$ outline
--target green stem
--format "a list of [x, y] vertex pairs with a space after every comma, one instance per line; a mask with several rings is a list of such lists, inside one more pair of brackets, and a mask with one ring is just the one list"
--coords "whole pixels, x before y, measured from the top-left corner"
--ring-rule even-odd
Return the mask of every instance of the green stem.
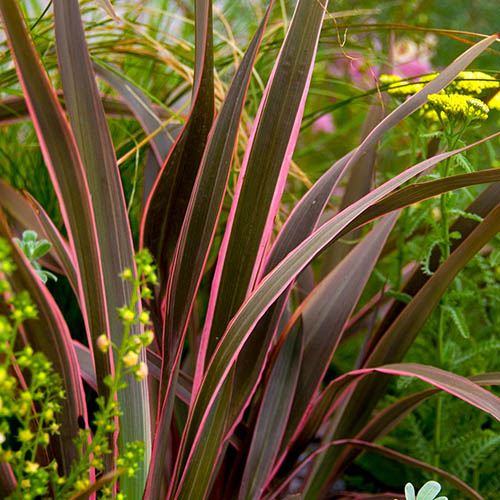
[[[448, 193], [444, 193], [440, 197], [441, 227], [441, 236], [442, 240], [441, 249], [441, 263], [447, 260], [450, 255], [450, 239], [448, 205]], [[442, 426], [443, 404], [443, 395], [438, 393], [436, 403], [436, 412], [434, 434], [434, 465], [439, 468], [440, 462], [440, 457]], [[446, 294], [441, 301], [441, 306], [439, 310], [438, 336], [437, 343], [438, 358], [439, 366], [443, 369], [444, 359], [444, 334], [446, 323], [445, 312]], [[447, 147], [449, 151], [455, 149], [460, 138], [466, 127], [461, 128], [458, 132], [453, 132], [453, 124], [451, 124], [446, 135]], [[450, 158], [443, 163], [440, 174], [441, 178], [447, 178], [450, 168], [454, 159]]]

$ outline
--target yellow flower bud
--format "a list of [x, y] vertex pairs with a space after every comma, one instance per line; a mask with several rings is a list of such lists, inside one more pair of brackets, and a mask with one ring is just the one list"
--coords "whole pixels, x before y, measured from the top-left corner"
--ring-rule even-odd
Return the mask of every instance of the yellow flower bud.
[[134, 321], [135, 317], [135, 312], [130, 309], [125, 307], [121, 309], [120, 310], [120, 316], [122, 320], [126, 322], [130, 322]]
[[98, 348], [101, 352], [106, 353], [108, 350], [111, 344], [106, 334], [101, 334], [97, 339], [96, 344]]
[[128, 351], [122, 359], [123, 363], [124, 363], [125, 367], [129, 368], [135, 366], [138, 362], [139, 358], [138, 354], [132, 351]]
[[29, 474], [33, 474], [36, 473], [40, 466], [39, 464], [35, 462], [27, 461], [25, 467], [25, 472]]
[[132, 270], [129, 268], [125, 268], [122, 273], [122, 275], [121, 275], [123, 279], [128, 280], [132, 279], [133, 275]]
[[146, 330], [142, 335], [142, 342], [144, 346], [148, 346], [152, 343], [154, 339], [154, 335], [153, 331], [149, 330]]
[[149, 371], [148, 368], [147, 364], [144, 362], [140, 362], [135, 372], [135, 376], [137, 380], [141, 381], [145, 379], [147, 376]]
[[43, 416], [44, 419], [49, 422], [53, 420], [54, 418], [54, 412], [52, 408], [48, 408], [48, 409], [44, 411]]
[[143, 310], [139, 316], [139, 320], [142, 324], [146, 324], [150, 322], [150, 317], [149, 312]]
[[29, 429], [21, 429], [18, 434], [19, 441], [23, 443], [31, 441], [33, 439], [34, 435]]

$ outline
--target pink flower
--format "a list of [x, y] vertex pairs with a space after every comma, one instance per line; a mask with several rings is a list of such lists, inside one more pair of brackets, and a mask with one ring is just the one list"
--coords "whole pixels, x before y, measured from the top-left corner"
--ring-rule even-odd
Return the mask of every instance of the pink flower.
[[335, 130], [335, 125], [331, 114], [325, 114], [317, 119], [312, 125], [312, 130], [316, 133], [333, 133]]
[[395, 74], [403, 78], [408, 78], [417, 76], [427, 74], [432, 72], [432, 67], [429, 61], [425, 59], [414, 59], [416, 60], [406, 62], [402, 64], [394, 66], [394, 74]]
[[430, 60], [434, 52], [434, 47], [436, 42], [434, 37], [426, 37], [422, 43], [418, 44], [411, 40], [403, 38], [397, 41], [394, 46], [394, 64], [393, 73], [403, 78], [409, 78], [433, 72]]

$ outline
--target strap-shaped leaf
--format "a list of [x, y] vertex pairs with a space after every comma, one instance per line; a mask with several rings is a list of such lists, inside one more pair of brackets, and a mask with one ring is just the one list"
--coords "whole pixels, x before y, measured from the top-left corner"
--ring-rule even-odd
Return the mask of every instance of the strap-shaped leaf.
[[284, 257], [307, 237], [313, 230], [340, 177], [352, 166], [370, 152], [385, 133], [424, 104], [428, 95], [438, 92], [447, 85], [464, 69], [490, 45], [496, 40], [496, 35], [492, 35], [469, 49], [456, 59], [436, 78], [427, 84], [420, 92], [409, 98], [388, 115], [377, 125], [371, 131], [358, 147], [339, 160], [326, 172], [320, 178], [299, 202], [290, 215], [274, 243], [267, 265], [266, 274], [280, 262]]
[[[500, 181], [491, 185], [481, 192], [479, 196], [465, 209], [465, 212], [479, 216], [484, 218], [494, 207], [500, 198]], [[395, 300], [381, 321], [370, 340], [365, 352], [369, 354], [388, 328], [405, 307], [405, 304], [400, 301]], [[460, 216], [453, 224], [450, 228], [450, 232], [458, 232], [462, 238], [451, 241], [451, 249], [454, 250], [467, 235], [477, 226], [478, 222], [468, 217]], [[407, 280], [401, 291], [413, 297], [417, 292], [428, 280], [429, 276], [418, 267]], [[430, 269], [434, 270], [438, 267], [440, 259], [440, 251], [438, 247], [435, 247], [430, 258]], [[482, 174], [495, 174], [499, 169], [492, 169], [472, 173], [478, 177], [482, 177]], [[445, 180], [454, 184], [458, 176], [452, 176]], [[468, 179], [472, 182], [472, 177]], [[429, 188], [430, 183], [426, 183]], [[366, 356], [362, 361], [366, 361]]]
[[[210, 432], [210, 426], [206, 424], [212, 406], [218, 398], [218, 394], [225, 382], [255, 324], [295, 278], [311, 261], [317, 254], [340, 235], [351, 223], [371, 206], [405, 182], [424, 172], [440, 162], [460, 152], [464, 148], [441, 154], [415, 165], [379, 187], [340, 213], [321, 227], [292, 252], [268, 275], [251, 295], [232, 320], [217, 349], [208, 368], [202, 384], [190, 412], [187, 425], [188, 433], [183, 437], [185, 450], [190, 450], [188, 462], [205, 434]], [[473, 145], [464, 147], [467, 149]]]
[[[441, 74], [440, 78], [431, 82], [417, 95], [411, 97], [385, 118], [370, 132], [357, 149], [337, 161], [315, 184], [300, 201], [294, 209], [279, 234], [266, 260], [262, 274], [266, 275], [283, 259], [312, 233], [337, 183], [348, 170], [353, 167], [352, 175], [357, 175], [357, 165], [363, 165], [365, 158], [372, 156], [378, 142], [386, 131], [394, 126], [424, 103], [427, 95], [440, 91], [444, 87], [474, 58], [494, 41], [493, 35], [486, 44], [477, 45], [458, 58]], [[248, 398], [248, 394], [253, 390], [260, 374], [260, 370], [276, 327], [279, 322], [287, 297], [286, 291], [255, 326], [251, 336], [244, 347], [236, 368], [234, 387], [239, 389], [233, 394], [230, 420], [236, 419]], [[209, 333], [206, 329], [203, 333], [204, 339]], [[374, 123], [368, 123], [367, 128], [371, 128]], [[350, 232], [343, 231], [342, 236]]]
[[[428, 389], [407, 396], [399, 400], [380, 411], [371, 417], [369, 421], [357, 435], [355, 439], [372, 442], [383, 437], [393, 430], [408, 414], [429, 398], [438, 392], [438, 389]], [[336, 477], [342, 470], [358, 456], [359, 450], [348, 448], [342, 452], [342, 456], [336, 461], [332, 475]], [[500, 373], [496, 372], [492, 372], [470, 377], [469, 379], [480, 386], [496, 386], [500, 385]]]
[[265, 388], [259, 412], [253, 431], [253, 437], [249, 449], [238, 498], [249, 500], [261, 497], [265, 486], [268, 475], [278, 454], [280, 443], [285, 431], [288, 418], [295, 396], [302, 361], [303, 345], [303, 332], [299, 323], [290, 333], [285, 340], [279, 352]]
[[[357, 447], [361, 450], [372, 451], [431, 473], [440, 476], [454, 486], [468, 497], [477, 500], [483, 500], [483, 497], [458, 477], [444, 470], [404, 454], [398, 452], [389, 448], [364, 441], [355, 439], [344, 439], [333, 441], [319, 448], [300, 463], [288, 477], [282, 483], [279, 488], [265, 499], [270, 500], [275, 499], [298, 473], [313, 460], [318, 458], [324, 453], [335, 447], [340, 447], [348, 445]], [[396, 495], [383, 493], [384, 494], [364, 496], [362, 498], [377, 500], [385, 499], [389, 500], [397, 497]], [[306, 498], [312, 500], [317, 497], [308, 496], [302, 493], [300, 498]]]
[[[389, 432], [409, 413], [420, 404], [428, 398], [440, 390], [435, 388], [431, 388], [426, 390], [412, 394], [394, 403], [375, 415], [372, 419], [358, 434], [355, 438], [356, 441], [370, 442], [385, 435]], [[347, 445], [352, 441], [348, 440], [339, 440], [324, 445], [304, 459], [279, 485], [267, 498], [275, 498], [306, 464], [311, 462], [316, 459], [326, 452], [331, 451], [332, 446], [343, 444]], [[496, 372], [492, 372], [471, 377], [470, 381], [480, 386], [496, 385], [500, 385], [500, 373]], [[346, 376], [341, 383], [335, 381], [331, 384], [326, 392], [334, 393], [338, 394], [338, 390], [347, 387], [348, 376]], [[317, 425], [307, 434], [303, 437], [303, 443], [310, 442], [310, 440], [315, 434], [326, 413], [323, 413], [321, 418], [315, 418]], [[346, 453], [348, 458], [353, 459], [359, 454], [360, 450], [348, 446], [344, 451], [340, 452], [341, 457], [345, 457]], [[333, 385], [337, 385], [339, 388], [332, 391]], [[445, 473], [442, 477], [447, 477]]]
[[[349, 173], [349, 179], [345, 186], [345, 190], [342, 197], [339, 207], [339, 211], [353, 203], [369, 192], [373, 185], [374, 179], [375, 167], [377, 156], [378, 142], [367, 147], [364, 155], [358, 160], [357, 164], [352, 166]], [[326, 250], [323, 259], [323, 273], [325, 274], [332, 269], [348, 254], [353, 245], [343, 241], [337, 241]], [[372, 106], [368, 109], [367, 116], [363, 125], [362, 136], [363, 140], [382, 120], [384, 116], [386, 102], [382, 102]], [[360, 234], [358, 230], [346, 236], [346, 241], [353, 241], [357, 240]]]
[[[272, 227], [284, 187], [292, 154], [296, 144], [313, 69], [320, 33], [327, 5], [302, 0], [297, 3], [294, 15], [279, 55], [272, 72], [258, 111], [244, 157], [217, 262], [196, 368], [194, 394], [203, 374], [205, 358], [209, 357], [232, 316], [237, 310], [254, 284], [272, 232]], [[181, 453], [176, 468], [183, 471], [178, 491], [179, 495], [188, 495], [199, 467], [215, 466], [214, 460], [218, 451], [205, 447], [206, 455], [201, 454], [193, 463], [184, 467], [189, 445]], [[227, 405], [227, 402], [218, 402], [216, 406]], [[219, 427], [223, 433], [228, 430]]]
[[[135, 269], [133, 243], [120, 176], [112, 143], [86, 43], [78, 0], [54, 0], [56, 46], [66, 106], [88, 181], [90, 195], [94, 210], [100, 261], [106, 293], [105, 297], [109, 318], [109, 334], [116, 344], [120, 346], [123, 326], [116, 312], [118, 308], [130, 302], [131, 285], [120, 278], [120, 273], [126, 268]], [[147, 381], [127, 385], [118, 395], [123, 414], [120, 420], [120, 439], [122, 443], [137, 441], [145, 442], [144, 465], [133, 482], [125, 475], [121, 482], [121, 489], [131, 497], [142, 496], [150, 454], [151, 433]], [[134, 327], [132, 333], [139, 333], [140, 327]]]
[[202, 385], [190, 412], [187, 425], [188, 433], [183, 444], [190, 443], [188, 461], [193, 460], [199, 443], [205, 440], [204, 434], [212, 436], [210, 415], [214, 404], [219, 404], [218, 396], [228, 378], [241, 350], [250, 334], [254, 325], [295, 277], [311, 260], [323, 248], [334, 239], [368, 208], [404, 182], [430, 168], [438, 162], [457, 154], [459, 149], [426, 160], [404, 172], [373, 191], [338, 215], [319, 229], [283, 261], [274, 271], [270, 273], [242, 307], [229, 326], [209, 366]]
[[212, 19], [212, 0], [195, 0], [195, 71], [192, 104], [189, 116], [157, 178], [146, 204], [140, 230], [141, 246], [150, 249], [159, 267], [161, 285], [160, 296], [163, 297], [174, 252], [203, 154], [214, 116], [213, 48]]

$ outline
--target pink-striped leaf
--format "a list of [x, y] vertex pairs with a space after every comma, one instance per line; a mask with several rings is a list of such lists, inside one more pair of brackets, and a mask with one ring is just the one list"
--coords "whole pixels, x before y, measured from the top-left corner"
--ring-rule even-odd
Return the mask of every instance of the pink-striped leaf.
[[255, 120], [245, 153], [219, 254], [211, 291], [206, 319], [203, 331], [195, 379], [195, 393], [206, 360], [210, 358], [227, 325], [256, 283], [263, 258], [272, 233], [272, 228], [285, 184], [289, 166], [298, 136], [313, 69], [321, 29], [328, 2], [323, 3], [298, 1], [290, 26], [267, 85]]
[[[297, 3], [294, 15], [279, 55], [272, 72], [258, 111], [244, 157], [217, 262], [196, 368], [194, 394], [202, 377], [205, 359], [213, 350], [231, 317], [236, 311], [256, 281], [265, 249], [270, 239], [274, 217], [277, 212], [299, 131], [311, 77], [326, 6], [302, 0]], [[185, 498], [202, 495], [208, 485], [193, 479], [201, 468], [215, 467], [219, 454], [218, 447], [199, 449], [199, 456], [184, 468], [189, 444], [186, 448], [182, 448], [177, 463], [177, 471], [182, 473], [176, 495]], [[222, 436], [228, 429], [221, 427], [213, 411], [211, 421], [221, 431], [218, 442], [223, 442]], [[214, 407], [223, 409], [229, 404], [224, 401], [219, 401]], [[233, 390], [228, 383], [221, 391], [229, 395]], [[210, 440], [215, 435], [211, 431]], [[278, 120], [280, 127], [275, 127]]]
[[[131, 285], [119, 277], [124, 268], [135, 269], [133, 243], [123, 191], [113, 145], [107, 124], [86, 42], [78, 0], [54, 0], [55, 34], [57, 52], [66, 107], [82, 160], [89, 187], [89, 192], [94, 211], [100, 262], [105, 290], [105, 307], [108, 311], [109, 335], [117, 345], [121, 344], [123, 325], [117, 313], [117, 309], [130, 302]], [[147, 380], [129, 385], [117, 394], [122, 412], [119, 437], [121, 446], [128, 442], [144, 441], [143, 467], [133, 481], [125, 475], [120, 484], [121, 490], [129, 496], [136, 497], [142, 495], [151, 449], [151, 421], [149, 410]], [[132, 333], [140, 333], [140, 327], [133, 326]]]
[[[339, 206], [339, 211], [350, 205], [369, 192], [372, 187], [374, 180], [375, 167], [377, 156], [378, 143], [374, 143], [367, 147], [364, 155], [358, 160], [357, 164], [351, 167], [349, 173], [349, 178]], [[352, 248], [352, 244], [339, 240], [329, 247], [325, 252], [323, 258], [323, 273], [326, 274], [342, 261]], [[386, 103], [382, 102], [371, 106], [368, 110], [366, 119], [363, 125], [362, 137], [363, 141], [367, 136], [382, 120], [384, 116], [385, 108]], [[359, 231], [355, 231], [344, 238], [348, 241], [356, 241], [359, 237]]]
[[[500, 198], [500, 181], [492, 184], [488, 187], [466, 208], [465, 212], [476, 215], [483, 218], [494, 208]], [[369, 340], [368, 346], [365, 351], [367, 354], [371, 352], [384, 333], [405, 307], [404, 303], [395, 300], [381, 321], [373, 335]], [[461, 216], [455, 221], [450, 228], [450, 232], [460, 233], [461, 238], [451, 241], [451, 251], [457, 248], [461, 241], [468, 236], [473, 229], [477, 226], [478, 222], [470, 218]], [[418, 291], [428, 281], [429, 276], [422, 271], [418, 266], [407, 280], [401, 291], [413, 297]], [[437, 269], [440, 258], [440, 251], [438, 247], [435, 247], [429, 260], [430, 264], [429, 267], [434, 271]], [[491, 170], [476, 172], [481, 174], [481, 172], [495, 174], [499, 169], [491, 169]], [[446, 178], [453, 183], [457, 176]], [[360, 361], [366, 361], [366, 357]], [[430, 181], [434, 183], [437, 181]]]
[[307, 408], [310, 401], [318, 391], [339, 342], [348, 318], [354, 309], [369, 278], [377, 262], [381, 252], [399, 214], [398, 212], [388, 216], [373, 229], [310, 294], [297, 310], [288, 325], [295, 323], [300, 317], [303, 326], [305, 341], [304, 355], [297, 388], [284, 442], [286, 444], [294, 433]]
[[213, 48], [212, 21], [212, 2], [205, 0], [195, 0], [195, 69], [193, 95], [191, 109], [187, 120], [164, 163], [147, 201], [141, 223], [140, 234], [141, 246], [150, 249], [159, 267], [161, 291], [159, 297], [163, 297], [174, 252], [203, 154], [214, 116]]
[[[335, 447], [341, 447], [347, 445], [354, 446], [362, 450], [372, 451], [409, 465], [416, 467], [441, 477], [454, 486], [468, 497], [478, 500], [483, 500], [482, 496], [456, 476], [444, 470], [406, 455], [385, 447], [361, 440], [353, 439], [334, 440], [333, 441], [317, 449], [301, 462], [294, 470], [281, 484], [273, 493], [266, 497], [266, 500], [276, 499], [290, 482], [304, 467], [327, 451]], [[392, 495], [384, 494], [369, 496], [362, 495], [353, 498], [364, 499], [366, 498], [383, 499], [398, 498]], [[307, 492], [301, 492], [301, 498], [312, 500], [319, 497], [310, 496]], [[399, 497], [404, 499], [404, 496]]]
[[250, 500], [261, 497], [269, 474], [278, 453], [281, 440], [285, 432], [288, 416], [293, 404], [302, 363], [303, 347], [303, 332], [300, 324], [294, 324], [295, 328], [288, 334], [282, 345], [270, 374], [269, 379], [265, 387], [259, 412], [253, 430], [253, 435], [248, 452], [244, 471], [238, 496], [240, 500]]
[[[383, 437], [393, 430], [406, 416], [421, 404], [439, 391], [438, 389], [428, 389], [410, 395], [403, 398], [390, 405], [372, 416], [368, 422], [358, 434], [355, 439], [372, 442]], [[344, 450], [334, 466], [333, 476], [337, 477], [342, 470], [358, 456], [359, 450], [348, 448]], [[493, 372], [470, 377], [470, 380], [480, 386], [496, 386], [500, 385], [500, 372]]]

